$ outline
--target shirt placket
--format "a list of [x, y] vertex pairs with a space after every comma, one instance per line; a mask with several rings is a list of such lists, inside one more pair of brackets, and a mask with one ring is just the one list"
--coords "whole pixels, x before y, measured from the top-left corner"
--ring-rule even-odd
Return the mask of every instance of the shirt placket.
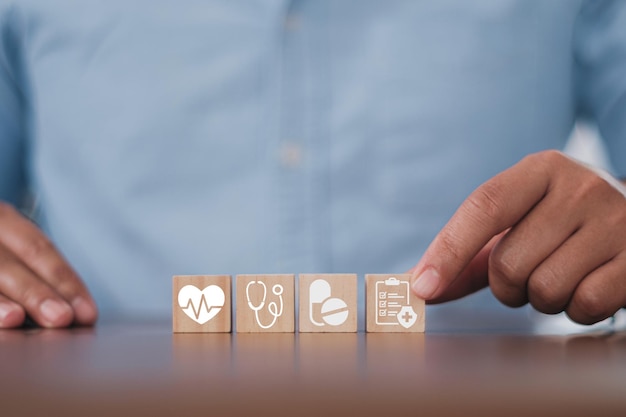
[[288, 271], [314, 271], [328, 268], [331, 232], [328, 227], [329, 193], [328, 163], [329, 139], [327, 131], [328, 121], [328, 87], [326, 21], [324, 2], [308, 2], [296, 1], [291, 3], [285, 16], [282, 32], [282, 56], [281, 63], [279, 137], [277, 141], [274, 186], [277, 215], [277, 241], [278, 269]]

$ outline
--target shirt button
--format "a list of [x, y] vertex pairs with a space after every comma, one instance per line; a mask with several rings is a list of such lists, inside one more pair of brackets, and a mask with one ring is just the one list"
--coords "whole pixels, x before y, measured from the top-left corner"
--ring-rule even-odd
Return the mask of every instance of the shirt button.
[[302, 163], [303, 156], [303, 152], [301, 146], [293, 142], [283, 144], [279, 152], [279, 156], [280, 162], [283, 167], [293, 169], [299, 167]]

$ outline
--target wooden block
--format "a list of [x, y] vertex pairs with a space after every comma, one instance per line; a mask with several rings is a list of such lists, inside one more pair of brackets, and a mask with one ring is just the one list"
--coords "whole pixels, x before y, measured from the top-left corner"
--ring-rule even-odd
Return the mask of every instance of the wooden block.
[[279, 274], [277, 275], [237, 275], [236, 280], [236, 320], [237, 324], [236, 331], [240, 333], [272, 332], [277, 333], [293, 333], [295, 329], [295, 295], [294, 284], [295, 278], [294, 274]]
[[425, 332], [425, 301], [418, 298], [410, 291], [411, 274], [369, 274], [365, 276], [366, 292], [366, 332]]
[[231, 277], [227, 275], [196, 275], [192, 276], [173, 276], [173, 333], [226, 333], [231, 331], [232, 314], [231, 299]]
[[357, 274], [299, 274], [299, 332], [357, 332]]

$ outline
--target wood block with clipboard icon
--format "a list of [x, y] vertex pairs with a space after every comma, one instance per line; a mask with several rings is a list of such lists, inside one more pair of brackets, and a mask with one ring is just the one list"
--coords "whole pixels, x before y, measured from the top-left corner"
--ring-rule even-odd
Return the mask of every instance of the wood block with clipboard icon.
[[365, 276], [366, 286], [366, 328], [368, 332], [424, 332], [425, 324], [425, 305], [424, 300], [417, 298], [410, 290], [410, 274], [369, 274]]

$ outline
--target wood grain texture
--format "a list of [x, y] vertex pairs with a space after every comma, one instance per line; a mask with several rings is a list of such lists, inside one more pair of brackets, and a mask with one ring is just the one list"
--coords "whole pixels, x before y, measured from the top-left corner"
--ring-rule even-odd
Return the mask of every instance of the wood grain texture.
[[357, 301], [357, 274], [299, 274], [299, 331], [307, 333], [325, 332], [357, 332], [357, 316], [358, 312]]
[[[295, 274], [268, 274], [266, 275], [236, 275], [236, 330], [239, 333], [293, 333], [295, 329]], [[275, 292], [281, 293], [279, 297]], [[257, 308], [256, 312], [252, 307]]]
[[[189, 276], [173, 276], [172, 314], [173, 328], [173, 333], [226, 333], [231, 332], [232, 324], [231, 275], [191, 275]], [[216, 305], [215, 296], [221, 292], [213, 286], [219, 287], [223, 293], [223, 307]], [[181, 289], [187, 286], [194, 286], [189, 291], [181, 294]], [[189, 293], [193, 298], [184, 296]]]
[[425, 332], [425, 301], [418, 298], [410, 291], [411, 274], [369, 274], [365, 276], [366, 292], [366, 332]]
[[578, 327], [579, 334], [537, 335], [537, 323], [525, 311], [502, 315], [480, 309], [469, 309], [452, 303], [444, 315], [428, 317], [428, 333], [373, 333], [171, 334], [171, 321], [155, 317], [140, 320], [131, 316], [103, 320], [94, 328], [45, 329], [33, 328], [0, 330], [0, 404], [3, 417], [96, 417], [249, 416], [294, 417], [441, 416], [458, 417], [487, 416], [526, 417], [558, 416], [577, 417], [626, 417], [626, 371], [626, 331], [623, 325], [626, 312], [618, 314], [617, 326]]

